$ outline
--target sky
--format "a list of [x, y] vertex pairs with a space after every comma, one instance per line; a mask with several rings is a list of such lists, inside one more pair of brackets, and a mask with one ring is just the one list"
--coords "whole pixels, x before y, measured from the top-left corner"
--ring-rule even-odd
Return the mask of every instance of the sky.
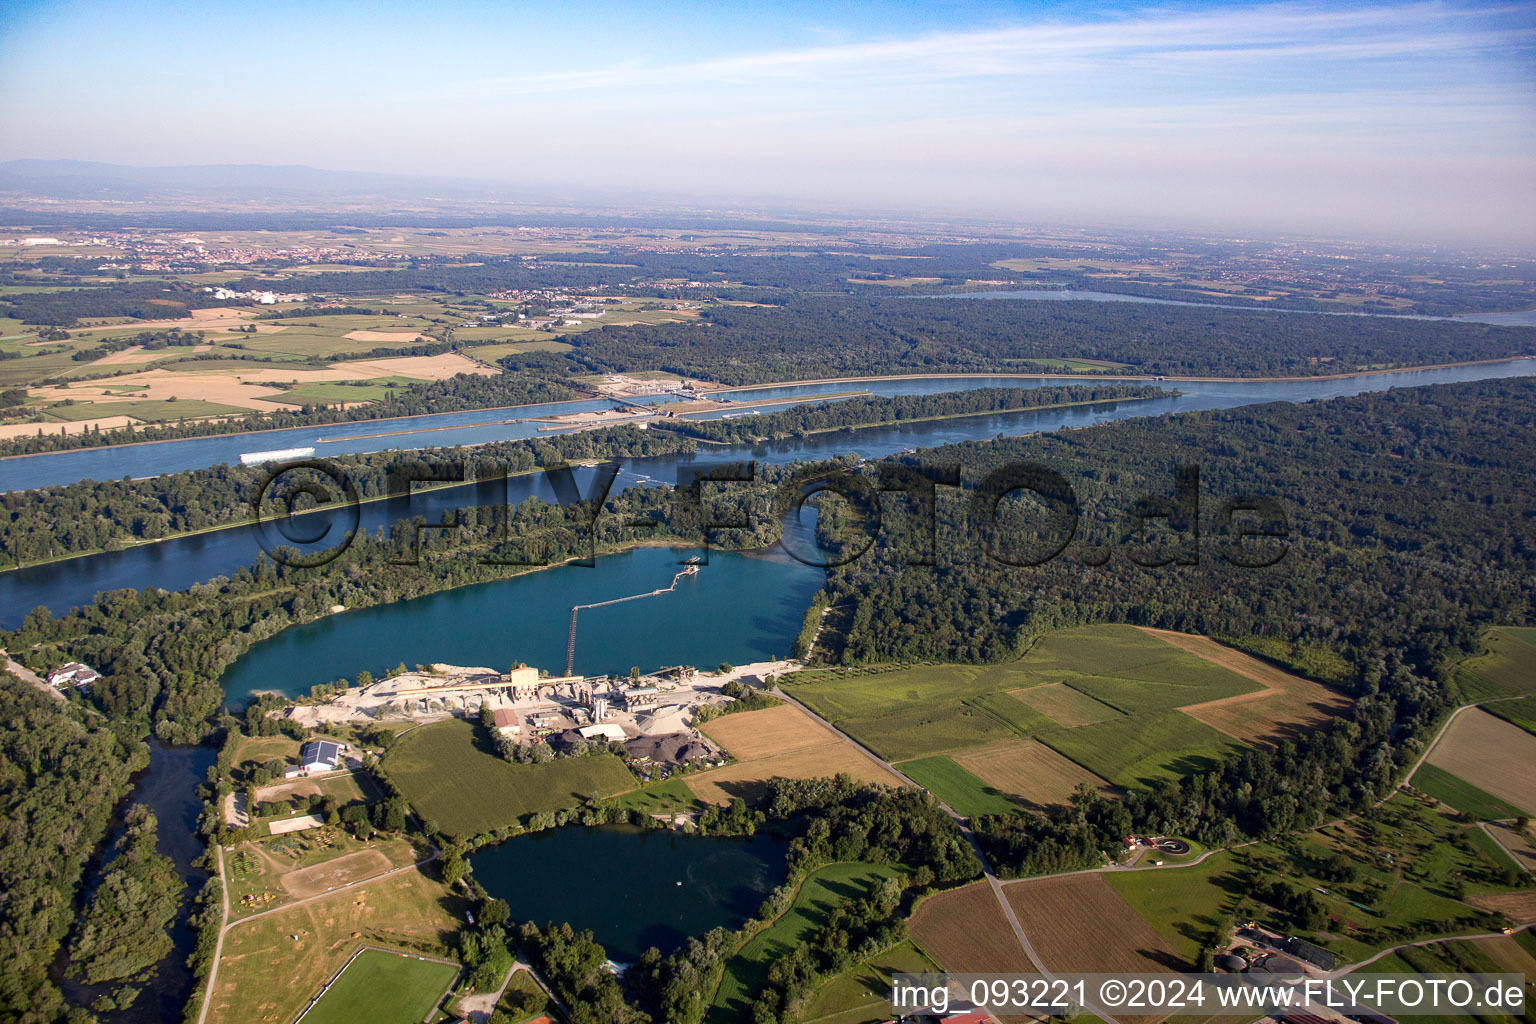
[[701, 206], [798, 206], [834, 212], [982, 217], [1028, 225], [1118, 226], [1520, 244], [1536, 238], [1536, 2], [1110, 4], [993, 2], [857, 3], [352, 3], [9, 2], [0, 13], [0, 158], [80, 158], [130, 164], [268, 163], [483, 179], [536, 190], [575, 189], [615, 196], [665, 195]]

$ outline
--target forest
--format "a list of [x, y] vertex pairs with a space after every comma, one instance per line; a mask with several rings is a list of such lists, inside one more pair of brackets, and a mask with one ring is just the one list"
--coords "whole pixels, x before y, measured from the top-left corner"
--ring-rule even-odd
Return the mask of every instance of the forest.
[[[259, 486], [269, 471], [266, 467], [223, 464], [135, 480], [82, 481], [33, 490], [0, 492], [0, 569], [38, 560], [112, 549], [125, 543], [159, 539], [173, 534], [251, 522], [255, 512]], [[456, 466], [457, 478], [466, 481], [527, 472], [541, 467], [595, 459], [638, 458], [691, 451], [693, 441], [663, 432], [622, 426], [514, 441], [496, 442], [469, 448], [438, 448], [425, 453], [393, 451], [328, 459], [353, 482], [361, 501], [399, 494], [403, 479], [427, 479], [445, 466]]]
[[704, 310], [699, 321], [639, 327], [609, 327], [571, 337], [571, 357], [595, 372], [658, 370], [737, 385], [819, 378], [911, 373], [1049, 372], [1055, 359], [1095, 360], [1115, 364], [1099, 372], [1222, 377], [1315, 376], [1389, 367], [1492, 359], [1536, 353], [1536, 329], [1370, 316], [1338, 316], [1088, 301], [1011, 301], [913, 297], [796, 296], [777, 307], [716, 307]]
[[[1310, 826], [1383, 798], [1422, 749], [1423, 739], [1457, 700], [1447, 666], [1477, 649], [1479, 633], [1490, 624], [1531, 622], [1536, 613], [1536, 547], [1531, 543], [1536, 497], [1524, 483], [1536, 472], [1536, 380], [1515, 379], [1399, 390], [1304, 405], [1283, 404], [1115, 423], [1102, 428], [932, 449], [905, 459], [915, 466], [960, 466], [962, 480], [976, 481], [1007, 463], [1046, 466], [1068, 480], [1081, 504], [1072, 540], [1059, 557], [1033, 565], [1004, 564], [984, 507], [941, 501], [937, 521], [939, 565], [909, 564], [926, 539], [902, 520], [887, 519], [869, 554], [829, 574], [830, 603], [851, 605], [839, 657], [844, 663], [1011, 660], [1049, 630], [1082, 623], [1121, 622], [1231, 638], [1263, 638], [1340, 652], [1353, 663], [1347, 686], [1356, 700], [1348, 716], [1275, 749], [1248, 751], [1221, 768], [1111, 800], [1088, 796], [1045, 817], [982, 818], [975, 827], [984, 847], [1011, 874], [1056, 871], [1098, 863], [1100, 852], [1131, 832], [1191, 836], [1215, 847]], [[1275, 500], [1285, 510], [1284, 558], [1264, 569], [1234, 563], [1228, 509], [1257, 506], [1257, 499]], [[1070, 531], [1065, 526], [1038, 527], [1043, 504], [1011, 508], [1004, 502], [997, 520], [1044, 553]], [[1199, 466], [1199, 508], [1180, 511], [1174, 498], [1174, 466]], [[1163, 521], [1149, 543], [1142, 515]], [[845, 516], [834, 529], [854, 528]]]
[[128, 791], [130, 775], [148, 764], [148, 748], [134, 737], [134, 730], [59, 700], [5, 672], [0, 672], [0, 871], [5, 897], [0, 903], [0, 951], [8, 968], [0, 976], [0, 1019], [48, 1021], [65, 1014], [63, 997], [47, 973], [76, 922], [76, 897], [88, 862], [95, 857], [109, 828], [116, 805]]

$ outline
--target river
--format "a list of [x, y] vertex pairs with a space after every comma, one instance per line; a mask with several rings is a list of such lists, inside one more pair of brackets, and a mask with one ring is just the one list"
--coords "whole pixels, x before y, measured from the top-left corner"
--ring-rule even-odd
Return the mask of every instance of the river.
[[[1168, 398], [1038, 410], [839, 431], [756, 446], [705, 446], [699, 454], [628, 462], [615, 483], [616, 490], [640, 484], [675, 483], [681, 470], [747, 458], [775, 465], [854, 452], [871, 459], [914, 448], [1087, 426], [1130, 418], [1285, 401], [1327, 399], [1398, 387], [1536, 375], [1536, 359], [1524, 358], [1474, 365], [1295, 381], [1186, 381], [1163, 385], [1182, 393]], [[9, 597], [0, 607], [0, 628], [15, 628], [29, 609], [44, 605], [57, 614], [93, 600], [96, 593], [121, 587], [179, 589], [229, 573], [256, 561], [261, 551], [254, 528], [242, 526], [118, 551], [29, 566], [0, 574]], [[553, 501], [552, 492], [542, 474], [508, 479], [504, 493], [495, 485], [469, 485], [362, 505], [360, 527], [371, 532], [406, 515], [423, 515], [434, 521], [441, 510], [504, 500], [513, 505], [530, 496]], [[924, 394], [996, 386], [1034, 387], [1083, 382], [1082, 377], [1014, 378], [979, 375], [858, 381], [857, 386], [880, 395]], [[850, 388], [850, 384], [794, 384], [734, 393], [743, 397], [812, 397]], [[394, 439], [404, 447], [443, 443], [446, 435], [429, 433]], [[577, 474], [585, 494], [586, 474]]]
[[690, 936], [700, 936], [714, 927], [736, 928], [756, 914], [762, 900], [786, 878], [787, 841], [764, 832], [750, 837], [684, 835], [672, 830], [645, 830], [626, 825], [589, 828], [570, 827], [514, 838], [471, 855], [475, 878], [491, 895], [508, 901], [513, 920], [529, 920], [542, 928], [546, 922], [569, 922], [576, 930], [589, 929], [616, 962], [634, 963], [649, 946], [668, 954]]

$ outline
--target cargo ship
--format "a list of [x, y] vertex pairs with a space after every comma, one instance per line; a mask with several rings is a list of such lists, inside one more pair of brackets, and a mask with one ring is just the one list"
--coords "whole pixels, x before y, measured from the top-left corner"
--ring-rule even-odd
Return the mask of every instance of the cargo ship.
[[258, 452], [244, 453], [239, 456], [242, 465], [256, 465], [273, 462], [289, 461], [306, 458], [315, 454], [315, 447], [302, 447]]

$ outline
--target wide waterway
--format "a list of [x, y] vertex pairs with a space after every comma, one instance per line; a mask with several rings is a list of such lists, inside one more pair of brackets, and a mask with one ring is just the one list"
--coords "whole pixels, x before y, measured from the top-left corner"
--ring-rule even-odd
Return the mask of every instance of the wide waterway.
[[[699, 454], [627, 462], [614, 487], [676, 482], [680, 470], [749, 458], [776, 465], [852, 452], [873, 459], [909, 449], [1093, 425], [1129, 418], [1284, 401], [1327, 399], [1398, 387], [1536, 375], [1536, 359], [1524, 358], [1482, 364], [1294, 381], [1182, 381], [1163, 385], [1182, 394], [1165, 398], [1037, 410], [830, 432], [758, 446], [702, 446]], [[97, 592], [124, 587], [181, 589], [255, 563], [261, 552], [253, 527], [240, 527], [0, 573], [7, 599], [0, 606], [0, 627], [14, 628], [30, 608], [45, 605], [57, 614], [92, 600]], [[360, 527], [370, 532], [407, 515], [423, 515], [434, 521], [442, 509], [506, 501], [514, 505], [530, 495], [552, 501], [552, 493], [542, 475], [510, 478], [504, 491], [491, 486], [443, 489], [402, 499], [363, 504]], [[982, 375], [858, 381], [857, 386], [879, 395], [926, 394], [996, 386], [1033, 387], [1085, 382], [1082, 377], [1016, 378]], [[813, 400], [817, 394], [850, 389], [848, 383], [784, 385], [733, 393], [740, 398], [795, 397]], [[394, 438], [401, 448], [447, 443], [452, 431]], [[0, 464], [0, 473], [20, 460]]]
[[689, 836], [670, 830], [643, 830], [626, 825], [590, 828], [563, 828], [515, 838], [471, 855], [475, 878], [489, 893], [510, 903], [512, 919], [530, 920], [542, 928], [548, 922], [568, 922], [577, 930], [590, 929], [612, 958], [622, 963], [634, 963], [652, 945], [665, 954], [677, 948], [689, 936], [700, 936], [715, 927], [736, 928], [755, 915], [763, 899], [786, 878], [787, 842], [762, 832], [751, 837]]

